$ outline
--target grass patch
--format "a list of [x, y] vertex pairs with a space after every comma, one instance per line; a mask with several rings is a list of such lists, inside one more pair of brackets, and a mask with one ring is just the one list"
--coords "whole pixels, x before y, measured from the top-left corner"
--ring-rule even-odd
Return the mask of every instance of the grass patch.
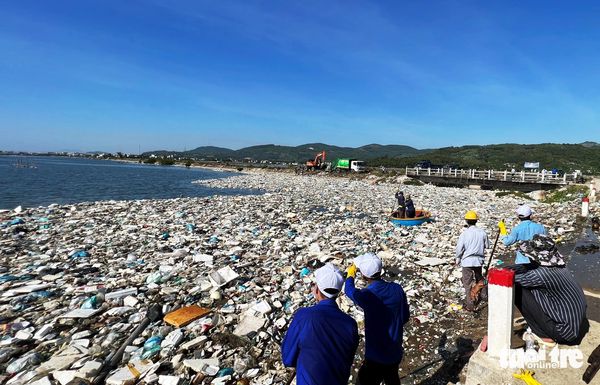
[[579, 185], [571, 185], [564, 188], [550, 192], [546, 196], [546, 198], [541, 202], [548, 203], [559, 203], [571, 201], [580, 199], [585, 196], [589, 195], [589, 190], [587, 186]]
[[423, 186], [424, 184], [423, 182], [417, 179], [411, 179], [409, 178], [403, 182], [404, 185], [415, 186]]
[[496, 197], [502, 197], [511, 195], [512, 196], [523, 199], [528, 200], [534, 200], [529, 195], [523, 192], [519, 191], [501, 191], [495, 193]]
[[164, 165], [168, 166], [176, 164], [174, 163], [176, 162], [172, 159], [168, 158], [160, 158], [158, 161], [158, 162], [160, 165]]

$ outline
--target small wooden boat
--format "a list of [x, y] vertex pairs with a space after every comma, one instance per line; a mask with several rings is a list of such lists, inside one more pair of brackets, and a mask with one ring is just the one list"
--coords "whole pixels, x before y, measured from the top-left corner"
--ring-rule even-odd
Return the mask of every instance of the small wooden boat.
[[390, 220], [394, 226], [415, 226], [420, 225], [426, 222], [431, 220], [431, 215], [429, 211], [423, 210], [416, 210], [415, 214], [417, 215], [413, 218], [398, 218], [391, 215]]

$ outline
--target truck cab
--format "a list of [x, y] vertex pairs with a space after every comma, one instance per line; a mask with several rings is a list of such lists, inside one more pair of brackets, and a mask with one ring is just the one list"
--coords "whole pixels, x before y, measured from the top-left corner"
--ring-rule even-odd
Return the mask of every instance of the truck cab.
[[350, 164], [350, 170], [356, 172], [361, 172], [366, 171], [366, 165], [364, 161], [356, 160], [352, 160]]

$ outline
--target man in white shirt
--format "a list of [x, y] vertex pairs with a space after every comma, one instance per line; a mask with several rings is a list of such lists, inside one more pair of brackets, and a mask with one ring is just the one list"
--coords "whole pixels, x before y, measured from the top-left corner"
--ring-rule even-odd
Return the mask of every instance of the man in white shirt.
[[[464, 308], [469, 311], [475, 311], [476, 305], [470, 295], [471, 287], [478, 281], [483, 279], [482, 272], [482, 268], [485, 257], [485, 249], [489, 247], [489, 240], [486, 232], [482, 229], [476, 226], [478, 216], [475, 211], [468, 211], [465, 216], [468, 227], [460, 236], [456, 248], [456, 264], [462, 266], [462, 281], [465, 291], [465, 304]], [[487, 299], [487, 288], [484, 288], [481, 292], [481, 299]]]

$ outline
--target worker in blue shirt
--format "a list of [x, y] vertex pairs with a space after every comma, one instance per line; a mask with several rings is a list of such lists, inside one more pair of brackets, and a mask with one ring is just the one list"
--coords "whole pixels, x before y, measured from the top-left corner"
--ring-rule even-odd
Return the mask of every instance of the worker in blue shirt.
[[[365, 318], [365, 359], [359, 370], [357, 384], [364, 385], [379, 385], [383, 380], [386, 385], [400, 385], [398, 371], [403, 355], [403, 327], [409, 318], [409, 309], [406, 296], [400, 284], [385, 281], [381, 278], [382, 262], [374, 253], [367, 253], [355, 258], [353, 265], [348, 268], [345, 286], [345, 293], [355, 304], [363, 309]], [[355, 276], [358, 268], [369, 285], [365, 289], [359, 290], [355, 288]]]
[[339, 309], [335, 301], [342, 288], [344, 281], [342, 273], [329, 262], [314, 272], [316, 282], [312, 288], [312, 294], [317, 302], [315, 306], [299, 309], [294, 316], [282, 344], [282, 359], [285, 367], [296, 367], [296, 385], [347, 385], [359, 340], [357, 323], [354, 319]]
[[[516, 211], [518, 217], [521, 222], [508, 234], [507, 233], [505, 225], [503, 221], [499, 221], [500, 234], [503, 236], [502, 241], [505, 246], [511, 245], [519, 241], [523, 242], [531, 240], [535, 234], [547, 235], [547, 231], [542, 224], [535, 222], [531, 220], [532, 210], [528, 205], [520, 205]], [[517, 251], [515, 262], [517, 264], [526, 264], [530, 263], [529, 258], [524, 255], [519, 251]]]

